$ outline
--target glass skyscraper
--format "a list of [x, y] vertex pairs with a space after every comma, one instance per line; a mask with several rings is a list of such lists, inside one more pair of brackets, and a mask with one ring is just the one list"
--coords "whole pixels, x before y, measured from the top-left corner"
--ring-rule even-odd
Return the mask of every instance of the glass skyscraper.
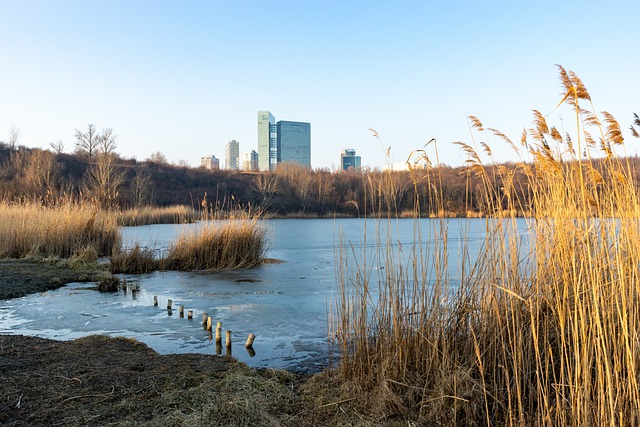
[[273, 115], [268, 111], [258, 111], [258, 162], [260, 171], [274, 171], [277, 167], [277, 163], [288, 162], [311, 168], [310, 155], [310, 123], [286, 121], [280, 121], [276, 123]]
[[274, 166], [277, 161], [277, 156], [271, 157], [272, 148], [276, 155], [277, 153], [277, 147], [273, 143], [276, 139], [275, 135], [272, 136], [272, 127], [275, 127], [275, 117], [268, 111], [258, 111], [258, 165], [260, 171], [269, 171], [276, 168], [271, 169], [272, 159]]

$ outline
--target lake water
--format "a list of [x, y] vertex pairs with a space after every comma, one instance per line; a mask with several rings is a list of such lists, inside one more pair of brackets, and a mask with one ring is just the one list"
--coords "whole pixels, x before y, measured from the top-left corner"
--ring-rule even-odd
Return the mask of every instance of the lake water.
[[[202, 313], [209, 312], [215, 322], [222, 322], [223, 331], [232, 330], [233, 356], [252, 366], [293, 369], [319, 369], [332, 363], [331, 342], [328, 338], [328, 313], [331, 302], [337, 295], [337, 263], [340, 256], [339, 243], [341, 238], [352, 255], [361, 260], [366, 255], [373, 270], [378, 262], [373, 255], [380, 245], [376, 238], [378, 223], [374, 220], [346, 219], [326, 220], [265, 220], [269, 238], [268, 257], [283, 261], [247, 270], [204, 274], [173, 272], [156, 272], [144, 275], [126, 276], [127, 282], [139, 285], [140, 290], [136, 292], [99, 293], [86, 284], [71, 284], [56, 290], [0, 302], [0, 333], [32, 335], [47, 338], [66, 340], [93, 334], [134, 337], [162, 354], [185, 353], [217, 353], [215, 341], [201, 325]], [[459, 278], [463, 234], [471, 254], [476, 253], [486, 235], [485, 219], [448, 220], [449, 275], [453, 281]], [[128, 246], [136, 242], [163, 250], [183, 231], [199, 228], [201, 224], [128, 227], [123, 229], [124, 244]], [[394, 247], [411, 248], [414, 239], [415, 227], [419, 223], [423, 248], [433, 247], [433, 229], [441, 220], [423, 220], [401, 219], [381, 223], [383, 237], [389, 230]], [[243, 347], [249, 333], [256, 334], [253, 356]], [[168, 299], [172, 299], [174, 309], [170, 315], [166, 308]], [[186, 310], [194, 310], [194, 320], [186, 320]], [[179, 318], [178, 308], [182, 304], [185, 308], [185, 318]], [[159, 306], [153, 306], [153, 296], [158, 296]]]

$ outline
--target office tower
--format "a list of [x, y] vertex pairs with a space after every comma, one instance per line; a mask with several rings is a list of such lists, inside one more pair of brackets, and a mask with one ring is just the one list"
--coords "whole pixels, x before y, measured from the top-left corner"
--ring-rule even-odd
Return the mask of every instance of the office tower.
[[239, 170], [239, 141], [233, 140], [227, 143], [225, 147], [225, 165], [226, 169], [231, 170]]
[[248, 171], [258, 171], [258, 153], [254, 150], [250, 151], [252, 152], [247, 152], [243, 153], [243, 161], [242, 166], [243, 170]]
[[218, 159], [213, 155], [207, 155], [209, 156], [205, 156], [201, 157], [201, 167], [205, 168], [209, 170], [218, 170], [219, 168], [219, 159]]
[[346, 171], [350, 169], [357, 170], [361, 168], [361, 157], [356, 155], [356, 149], [346, 149], [341, 152], [340, 159], [340, 163], [342, 171]]
[[274, 171], [278, 163], [285, 162], [292, 162], [307, 167], [311, 168], [310, 155], [310, 123], [286, 121], [280, 121], [276, 123], [273, 115], [268, 111], [258, 111], [258, 162], [260, 171]]
[[277, 163], [277, 141], [274, 116], [268, 111], [258, 111], [258, 155], [259, 171], [267, 171], [274, 170]]
[[310, 124], [302, 122], [282, 121], [277, 122], [277, 140], [278, 154], [277, 158], [278, 163], [288, 162], [311, 168], [310, 155]]

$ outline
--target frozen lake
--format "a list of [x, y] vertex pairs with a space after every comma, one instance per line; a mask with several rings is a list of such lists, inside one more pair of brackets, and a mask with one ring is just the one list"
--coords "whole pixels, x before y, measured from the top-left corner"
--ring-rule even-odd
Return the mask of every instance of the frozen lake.
[[[134, 337], [160, 353], [201, 353], [216, 354], [216, 343], [201, 325], [203, 311], [210, 314], [215, 322], [222, 322], [223, 330], [233, 330], [233, 356], [252, 366], [293, 369], [319, 369], [331, 363], [330, 341], [328, 337], [328, 314], [331, 302], [337, 293], [337, 262], [340, 234], [349, 247], [347, 252], [359, 257], [376, 251], [376, 221], [359, 219], [305, 220], [265, 220], [269, 238], [268, 257], [284, 261], [247, 270], [204, 274], [173, 272], [156, 272], [144, 275], [125, 275], [128, 283], [136, 283], [141, 290], [134, 292], [101, 293], [90, 289], [90, 284], [71, 284], [56, 290], [0, 302], [0, 334], [22, 334], [64, 340], [95, 334]], [[484, 219], [463, 220], [448, 220], [449, 269], [452, 280], [458, 277], [462, 244], [461, 235], [465, 235], [471, 252], [478, 250], [486, 235]], [[125, 246], [137, 242], [163, 250], [184, 230], [197, 229], [201, 224], [161, 225], [122, 228]], [[411, 248], [416, 221], [411, 219], [392, 220], [390, 227], [394, 244]], [[419, 220], [423, 247], [429, 247], [430, 230], [438, 220]], [[249, 332], [256, 335], [253, 358], [243, 347]], [[172, 299], [174, 309], [170, 315], [166, 308], [168, 299]], [[194, 320], [186, 320], [186, 310], [194, 310]], [[179, 318], [178, 308], [182, 304], [185, 308], [185, 318]], [[153, 296], [158, 296], [159, 306], [153, 306]]]

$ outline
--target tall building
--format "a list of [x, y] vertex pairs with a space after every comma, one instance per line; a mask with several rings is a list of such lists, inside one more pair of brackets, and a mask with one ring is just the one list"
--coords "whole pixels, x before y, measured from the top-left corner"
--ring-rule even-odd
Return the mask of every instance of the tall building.
[[268, 111], [258, 111], [258, 162], [260, 171], [274, 171], [277, 167], [277, 163], [288, 162], [294, 163], [311, 168], [310, 153], [310, 123], [303, 122], [281, 121], [276, 123], [273, 115]]
[[250, 152], [243, 153], [242, 169], [246, 171], [258, 171], [258, 154], [254, 149]]
[[268, 111], [258, 111], [258, 155], [259, 171], [267, 171], [274, 170], [277, 163], [277, 141], [274, 116]]
[[219, 168], [219, 159], [218, 159], [213, 155], [207, 155], [209, 156], [205, 156], [201, 157], [201, 167], [211, 170], [218, 170]]
[[357, 170], [361, 168], [361, 157], [356, 155], [356, 149], [346, 149], [340, 153], [340, 161], [341, 169], [345, 171], [349, 170], [351, 168]]
[[239, 170], [239, 141], [233, 140], [227, 143], [225, 147], [225, 165], [226, 169], [231, 170]]
[[289, 162], [311, 168], [310, 155], [310, 123], [286, 121], [279, 121], [277, 124], [277, 141], [278, 150], [277, 163]]

